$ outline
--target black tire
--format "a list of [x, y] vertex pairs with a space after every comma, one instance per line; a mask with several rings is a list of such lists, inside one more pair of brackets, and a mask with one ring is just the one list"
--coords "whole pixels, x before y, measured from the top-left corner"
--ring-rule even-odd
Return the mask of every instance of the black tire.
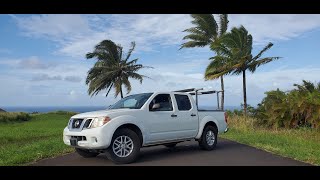
[[178, 144], [176, 143], [171, 143], [167, 144], [165, 144], [163, 145], [169, 148], [173, 148]]
[[[217, 142], [218, 139], [217, 138], [218, 131], [216, 127], [212, 126], [208, 125], [210, 126], [205, 127], [205, 128], [200, 139], [199, 140], [199, 146], [202, 148], [200, 149], [211, 151], [209, 150], [213, 150], [216, 146]], [[214, 137], [214, 141], [213, 144], [209, 143], [206, 138], [206, 136], [209, 131], [213, 132]]]
[[[125, 128], [123, 129], [121, 129], [117, 130], [113, 136], [111, 143], [106, 153], [107, 157], [112, 161], [117, 164], [126, 164], [134, 162], [138, 157], [140, 152], [141, 144], [141, 142], [137, 134], [133, 131], [129, 129]], [[113, 150], [114, 142], [118, 137], [122, 137], [120, 136], [126, 136], [130, 138], [132, 140], [133, 144], [133, 148], [131, 152], [128, 156], [124, 157], [121, 157], [116, 154], [115, 153]]]
[[100, 154], [97, 152], [93, 152], [85, 149], [75, 148], [76, 152], [81, 156], [85, 158], [97, 157], [96, 156]]

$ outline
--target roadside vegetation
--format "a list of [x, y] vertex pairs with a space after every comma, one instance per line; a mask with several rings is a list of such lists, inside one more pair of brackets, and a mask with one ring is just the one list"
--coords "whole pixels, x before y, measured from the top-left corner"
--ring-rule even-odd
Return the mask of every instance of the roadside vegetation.
[[3, 123], [12, 123], [17, 122], [28, 121], [32, 118], [31, 117], [28, 113], [18, 112], [0, 112], [0, 124]]
[[[226, 133], [221, 135], [221, 137], [235, 141], [252, 146], [257, 148], [262, 149], [275, 154], [316, 165], [320, 165], [320, 132], [319, 130], [303, 127], [292, 129], [279, 128], [277, 129], [267, 128], [257, 125], [259, 120], [255, 118], [251, 117], [246, 117], [233, 114], [229, 116], [228, 120], [229, 126], [229, 131]], [[254, 122], [254, 126], [252, 126], [252, 122]]]
[[[255, 55], [252, 54], [253, 48], [253, 37], [244, 26], [234, 27], [228, 33], [228, 16], [224, 14], [219, 15], [219, 25], [212, 14], [191, 14], [193, 27], [185, 30], [188, 34], [182, 39], [187, 41], [182, 44], [180, 48], [188, 48], [209, 46], [214, 54], [209, 60], [208, 65], [204, 73], [204, 80], [214, 80], [219, 78], [221, 82], [221, 90], [224, 91], [224, 86], [223, 77], [227, 75], [242, 75], [243, 85], [243, 103], [240, 110], [228, 111], [230, 126], [230, 131], [222, 136], [223, 137], [264, 149], [271, 152], [314, 164], [320, 164], [320, 135], [319, 131], [320, 123], [320, 83], [316, 85], [310, 82], [304, 81], [301, 85], [295, 84], [296, 89], [286, 92], [279, 90], [270, 91], [266, 92], [266, 96], [259, 105], [255, 108], [247, 104], [246, 87], [246, 72], [249, 71], [253, 74], [260, 66], [281, 58], [277, 56], [267, 57], [263, 57], [263, 54], [269, 50], [274, 44], [270, 42]], [[224, 93], [221, 98], [222, 109], [223, 109]]]
[[[273, 129], [286, 128], [284, 129], [300, 128], [304, 128], [315, 129], [320, 130], [320, 83], [316, 84], [303, 80], [302, 84], [294, 84], [295, 89], [288, 91], [282, 91], [278, 89], [266, 92], [266, 97], [262, 101], [256, 108], [249, 106], [248, 111], [247, 117], [251, 117], [257, 120], [252, 122], [253, 126], [256, 126]], [[243, 110], [235, 110], [233, 111], [227, 111], [229, 115], [244, 115]]]
[[243, 110], [228, 111], [230, 131], [222, 136], [223, 137], [266, 150], [270, 152], [302, 161], [317, 165], [320, 165], [320, 82], [316, 85], [310, 82], [304, 80], [301, 85], [294, 83], [295, 89], [285, 92], [278, 89], [274, 91], [270, 91], [266, 92], [266, 96], [258, 106], [257, 109], [248, 105], [248, 115], [244, 116]]
[[71, 152], [75, 149], [69, 147], [64, 144], [62, 140], [62, 136], [63, 130], [71, 116], [76, 113], [59, 111], [58, 112], [44, 113], [35, 114], [27, 115], [31, 118], [28, 121], [12, 120], [16, 123], [0, 123], [0, 166], [9, 165], [21, 165], [41, 159], [51, 157]]

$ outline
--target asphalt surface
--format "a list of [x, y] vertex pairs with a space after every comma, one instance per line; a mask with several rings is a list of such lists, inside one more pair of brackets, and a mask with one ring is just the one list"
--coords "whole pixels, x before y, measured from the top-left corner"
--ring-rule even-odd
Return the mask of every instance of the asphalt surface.
[[[272, 154], [265, 151], [231, 141], [220, 138], [217, 145], [216, 149], [212, 151], [204, 151], [199, 148], [197, 141], [192, 141], [180, 143], [174, 148], [171, 149], [164, 146], [157, 146], [142, 148], [139, 159], [134, 163], [128, 165], [133, 166], [177, 166], [175, 165], [184, 166], [201, 166], [205, 165], [216, 166], [300, 166], [311, 165], [302, 162]], [[41, 160], [31, 165], [36, 166], [114, 166], [115, 164], [108, 160], [104, 153], [94, 158], [84, 158], [76, 153], [71, 153], [69, 154], [54, 158]]]

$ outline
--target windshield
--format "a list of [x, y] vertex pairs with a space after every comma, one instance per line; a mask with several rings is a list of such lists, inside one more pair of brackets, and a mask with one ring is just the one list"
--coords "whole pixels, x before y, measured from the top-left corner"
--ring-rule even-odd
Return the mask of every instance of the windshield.
[[153, 93], [143, 93], [141, 94], [137, 94], [128, 96], [120, 100], [109, 108], [110, 109], [118, 109], [123, 108], [136, 109], [140, 109], [145, 103]]

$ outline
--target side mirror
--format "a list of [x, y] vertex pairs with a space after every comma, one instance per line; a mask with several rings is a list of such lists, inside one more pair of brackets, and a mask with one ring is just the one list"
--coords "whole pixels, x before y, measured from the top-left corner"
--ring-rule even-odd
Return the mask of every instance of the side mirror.
[[154, 105], [153, 103], [152, 110], [156, 110], [156, 109], [160, 108], [160, 103], [155, 103]]

